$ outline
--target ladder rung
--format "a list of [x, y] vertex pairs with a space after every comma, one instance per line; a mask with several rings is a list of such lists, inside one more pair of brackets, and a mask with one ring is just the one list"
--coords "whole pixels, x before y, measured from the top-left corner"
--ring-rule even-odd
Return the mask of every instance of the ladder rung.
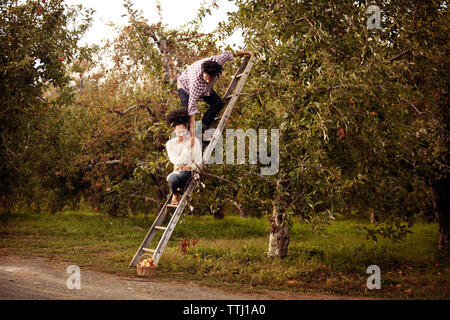
[[178, 207], [178, 204], [167, 204], [167, 207], [176, 208]]
[[146, 248], [141, 249], [146, 252], [154, 253], [157, 251], [152, 249]]
[[240, 74], [235, 76], [235, 78], [239, 78], [243, 76], [245, 73], [246, 72], [244, 72]]
[[165, 230], [168, 228], [160, 226], [155, 226], [155, 229], [160, 230]]

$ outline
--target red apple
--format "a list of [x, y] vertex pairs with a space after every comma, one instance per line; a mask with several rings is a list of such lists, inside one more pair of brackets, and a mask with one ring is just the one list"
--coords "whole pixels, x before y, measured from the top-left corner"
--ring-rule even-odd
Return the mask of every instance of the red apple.
[[15, 41], [15, 38], [13, 37], [11, 37], [11, 41]]
[[62, 57], [58, 59], [60, 60], [59, 61], [61, 62], [65, 59]]
[[337, 134], [339, 138], [340, 139], [344, 138], [348, 135], [347, 134], [344, 127], [340, 126], [339, 126]]
[[351, 98], [348, 102], [349, 105], [353, 105], [354, 103], [354, 102]]

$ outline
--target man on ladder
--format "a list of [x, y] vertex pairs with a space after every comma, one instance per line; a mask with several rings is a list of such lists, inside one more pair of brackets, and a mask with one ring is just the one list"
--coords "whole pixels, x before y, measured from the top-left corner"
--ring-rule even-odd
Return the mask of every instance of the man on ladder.
[[[198, 112], [197, 107], [198, 101], [202, 99], [209, 105], [209, 109], [205, 113], [202, 120], [202, 134], [206, 130], [223, 107], [224, 103], [220, 97], [212, 88], [222, 73], [223, 65], [228, 61], [234, 60], [233, 56], [229, 50], [222, 53], [222, 54], [202, 59], [195, 62], [186, 68], [177, 79], [177, 83], [178, 93], [183, 107], [188, 110], [189, 120], [189, 129], [191, 140], [191, 146], [194, 146], [194, 130], [195, 116]], [[236, 51], [236, 56], [252, 55], [251, 51]]]

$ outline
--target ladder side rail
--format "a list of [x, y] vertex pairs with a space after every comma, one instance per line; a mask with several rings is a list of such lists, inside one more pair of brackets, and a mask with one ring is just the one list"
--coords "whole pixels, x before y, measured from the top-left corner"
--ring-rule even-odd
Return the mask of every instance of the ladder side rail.
[[243, 61], [233, 77], [233, 78], [224, 95], [224, 99], [232, 93], [239, 79], [237, 76], [243, 72], [247, 66], [248, 63], [250, 59], [248, 56], [245, 56]]
[[192, 179], [182, 197], [178, 206], [173, 214], [171, 219], [167, 226], [167, 228], [164, 232], [158, 245], [153, 256], [153, 265], [157, 265], [162, 254], [180, 217], [184, 210], [187, 204], [187, 200], [191, 194], [194, 190], [197, 184], [197, 179]]
[[148, 245], [153, 239], [156, 233], [155, 228], [155, 226], [159, 226], [163, 222], [167, 212], [166, 208], [172, 196], [172, 194], [171, 194], [166, 201], [152, 225], [147, 234], [136, 253], [132, 260], [129, 267], [134, 266], [138, 263], [139, 259], [144, 253], [143, 248], [146, 248]]
[[205, 150], [203, 156], [203, 162], [206, 163], [208, 162], [211, 156], [212, 151], [215, 147], [218, 141], [219, 136], [222, 132], [225, 126], [226, 122], [230, 116], [233, 109], [238, 99], [244, 85], [245, 84], [255, 60], [253, 55], [247, 64], [245, 69], [244, 74], [240, 79], [233, 94], [231, 99], [228, 104], [215, 131], [211, 140]]

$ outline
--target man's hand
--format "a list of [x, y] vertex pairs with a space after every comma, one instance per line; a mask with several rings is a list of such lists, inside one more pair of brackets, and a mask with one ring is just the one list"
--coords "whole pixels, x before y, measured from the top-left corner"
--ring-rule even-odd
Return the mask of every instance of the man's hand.
[[253, 53], [252, 51], [236, 51], [236, 56], [242, 56], [247, 55], [251, 56]]

